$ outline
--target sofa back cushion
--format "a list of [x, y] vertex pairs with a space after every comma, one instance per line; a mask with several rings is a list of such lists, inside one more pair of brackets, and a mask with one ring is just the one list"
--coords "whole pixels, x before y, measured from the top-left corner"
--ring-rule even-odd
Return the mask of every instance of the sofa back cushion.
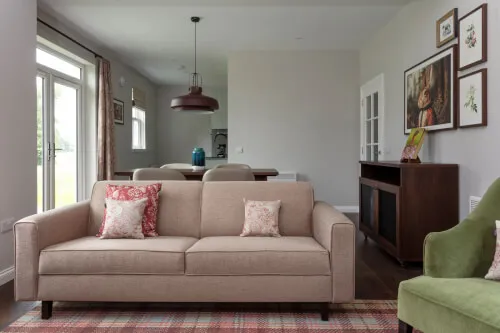
[[[201, 219], [200, 214], [202, 183], [195, 181], [160, 181], [162, 188], [160, 192], [160, 196], [156, 230], [160, 236], [171, 236], [200, 237], [200, 224]], [[107, 184], [122, 185], [145, 185], [159, 182], [156, 181], [105, 181], [97, 182], [94, 186], [91, 201], [91, 210], [89, 220], [89, 235], [95, 235], [98, 231], [103, 219], [105, 199], [105, 189]]]
[[281, 206], [279, 216], [279, 226], [280, 234], [284, 236], [312, 236], [312, 212], [314, 199], [312, 186], [305, 182], [206, 182], [203, 187], [202, 200], [201, 237], [220, 236], [237, 236], [241, 234], [243, 228], [245, 216], [244, 199], [262, 201], [268, 201], [281, 200]]

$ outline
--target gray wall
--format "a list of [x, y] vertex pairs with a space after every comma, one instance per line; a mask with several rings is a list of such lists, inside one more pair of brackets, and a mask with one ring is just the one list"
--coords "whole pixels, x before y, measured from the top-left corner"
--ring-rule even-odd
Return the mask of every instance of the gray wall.
[[[316, 198], [340, 206], [358, 206], [358, 186], [357, 182], [359, 149], [359, 57], [356, 51], [265, 51], [263, 52], [240, 52], [229, 55], [228, 99], [229, 163], [246, 163], [254, 167], [270, 167], [285, 171], [295, 171], [300, 173], [302, 179], [313, 181]], [[235, 154], [235, 147], [243, 147], [244, 154]]]
[[[0, 220], [11, 218], [19, 219], [32, 214], [36, 213], [36, 93], [35, 80], [36, 72], [35, 57], [36, 35], [36, 1], [3, 0], [1, 5], [0, 16], [0, 43], [2, 47], [0, 53], [0, 99], [2, 103], [1, 107], [0, 136], [0, 183], [3, 189], [0, 193]], [[0, 234], [0, 280], [4, 280], [7, 275], [3, 271], [13, 266], [13, 234], [11, 232], [4, 234]]]
[[[403, 75], [404, 71], [440, 50], [435, 48], [435, 21], [454, 7], [459, 7], [459, 18], [486, 1], [482, 0], [428, 0], [414, 3], [407, 6], [361, 50], [360, 61], [361, 83], [365, 82], [381, 73], [385, 74], [385, 84], [386, 108], [385, 112], [386, 146], [389, 152], [385, 159], [398, 159], [405, 140], [403, 133], [404, 93]], [[435, 162], [458, 163], [460, 167], [460, 216], [465, 217], [468, 211], [468, 196], [473, 195], [482, 195], [492, 181], [500, 175], [500, 154], [497, 153], [500, 136], [500, 113], [496, 112], [496, 105], [493, 101], [500, 88], [497, 78], [500, 77], [500, 40], [497, 35], [500, 30], [499, 19], [500, 2], [496, 1], [489, 1], [489, 63], [458, 74], [465, 74], [483, 67], [489, 68], [489, 112], [488, 127], [432, 133], [427, 139], [424, 156], [425, 159]]]
[[168, 163], [191, 163], [191, 153], [194, 147], [202, 147], [206, 152], [207, 156], [211, 156], [211, 128], [227, 128], [227, 88], [222, 86], [218, 87], [203, 87], [203, 93], [207, 95], [215, 98], [219, 101], [220, 109], [213, 115], [196, 115], [173, 111], [170, 107], [171, 100], [175, 97], [187, 94], [188, 90], [187, 85], [178, 86], [174, 85], [159, 87], [157, 94], [158, 107], [157, 118], [157, 140], [158, 162], [160, 165]]

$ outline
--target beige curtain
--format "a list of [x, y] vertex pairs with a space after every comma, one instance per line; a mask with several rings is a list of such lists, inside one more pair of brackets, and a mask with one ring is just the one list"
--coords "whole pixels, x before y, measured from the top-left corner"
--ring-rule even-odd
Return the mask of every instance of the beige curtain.
[[114, 109], [112, 92], [111, 73], [110, 61], [98, 57], [99, 79], [98, 104], [98, 180], [112, 180], [114, 175], [115, 153], [114, 120]]

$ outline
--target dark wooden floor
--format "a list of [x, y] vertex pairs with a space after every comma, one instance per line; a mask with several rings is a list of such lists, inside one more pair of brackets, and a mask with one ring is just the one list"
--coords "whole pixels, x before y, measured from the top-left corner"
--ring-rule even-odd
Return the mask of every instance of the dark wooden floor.
[[[356, 252], [356, 279], [355, 283], [356, 291], [356, 299], [385, 300], [397, 299], [397, 292], [398, 286], [401, 281], [406, 280], [421, 275], [422, 271], [421, 266], [402, 268], [396, 261], [377, 246], [371, 240], [365, 241], [362, 234], [358, 233], [357, 237]], [[14, 285], [12, 281], [0, 287], [0, 330], [15, 320], [34, 307], [38, 303], [34, 302], [14, 302]], [[356, 220], [355, 216], [350, 216], [351, 219]]]

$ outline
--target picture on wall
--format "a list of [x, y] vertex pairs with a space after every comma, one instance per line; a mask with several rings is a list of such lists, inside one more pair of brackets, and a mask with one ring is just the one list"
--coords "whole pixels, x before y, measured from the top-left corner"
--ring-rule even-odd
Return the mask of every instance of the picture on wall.
[[483, 69], [464, 76], [459, 79], [459, 127], [466, 127], [487, 126], [487, 69]]
[[428, 131], [433, 131], [456, 128], [456, 68], [457, 64], [456, 59], [456, 47], [455, 45], [425, 60], [419, 64], [407, 70], [404, 75], [405, 81], [405, 88], [404, 131], [408, 135], [413, 128], [424, 128]]
[[446, 14], [440, 19], [436, 23], [436, 46], [439, 48], [451, 41], [457, 37], [457, 17], [458, 9], [456, 8]]
[[483, 4], [471, 12], [460, 19], [459, 28], [459, 70], [464, 70], [472, 67], [476, 65], [487, 61], [487, 4]]
[[116, 99], [114, 99], [113, 106], [114, 106], [113, 111], [114, 109], [114, 120], [115, 124], [119, 124], [123, 125], [124, 123], [124, 102]]

